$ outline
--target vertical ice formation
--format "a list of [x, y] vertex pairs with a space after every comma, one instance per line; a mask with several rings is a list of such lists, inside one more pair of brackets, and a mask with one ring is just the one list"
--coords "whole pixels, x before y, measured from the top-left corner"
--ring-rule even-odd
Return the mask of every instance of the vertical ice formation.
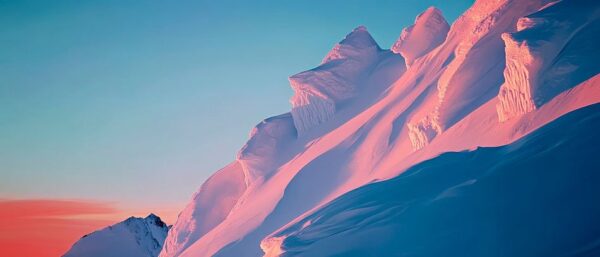
[[[420, 149], [429, 143], [435, 137], [482, 104], [495, 97], [503, 81], [504, 59], [504, 47], [501, 37], [502, 33], [514, 30], [517, 19], [537, 10], [550, 1], [545, 0], [527, 1], [509, 0], [483, 1], [479, 0], [456, 21], [452, 26], [445, 41], [437, 55], [443, 54], [448, 55], [445, 59], [450, 60], [443, 70], [437, 82], [437, 99], [426, 107], [427, 111], [421, 110], [419, 115], [413, 116], [408, 124], [411, 142], [414, 150]], [[452, 48], [453, 52], [448, 54], [448, 48]]]
[[[538, 12], [519, 19], [516, 28], [516, 32], [502, 34], [506, 47], [506, 67], [504, 71], [505, 82], [501, 87], [498, 96], [497, 113], [500, 121], [505, 121], [509, 119], [534, 110], [561, 92], [573, 86], [597, 73], [599, 69], [597, 63], [599, 53], [596, 48], [600, 43], [600, 39], [596, 36], [600, 33], [599, 25], [600, 7], [587, 1], [579, 0], [559, 1], [548, 5]], [[569, 59], [578, 59], [578, 64], [574, 65]], [[565, 78], [573, 78], [572, 82]]]
[[339, 103], [356, 96], [359, 89], [369, 70], [377, 61], [380, 48], [364, 26], [359, 26], [350, 33], [340, 42], [334, 46], [318, 67], [292, 76], [288, 79], [295, 95], [290, 99], [292, 106], [291, 112], [296, 129], [300, 135], [317, 125], [329, 120], [334, 114]]
[[441, 129], [437, 123], [432, 118], [428, 116], [426, 117], [416, 124], [412, 123], [407, 124], [408, 129], [409, 133], [409, 138], [414, 149], [420, 149], [426, 146], [429, 141], [433, 139], [437, 134], [441, 133]]
[[450, 28], [449, 25], [443, 16], [440, 10], [434, 7], [431, 7], [416, 17], [414, 24], [403, 29], [400, 36], [391, 49], [395, 53], [402, 54], [408, 67], [415, 59], [424, 55], [444, 42]]
[[497, 112], [500, 121], [504, 121], [515, 116], [532, 111], [536, 108], [533, 99], [531, 92], [531, 86], [535, 84], [536, 74], [540, 68], [540, 62], [532, 54], [526, 42], [521, 43], [516, 41], [508, 34], [503, 34], [502, 37], [506, 45], [506, 66], [504, 72], [505, 82], [501, 87], [498, 96]]

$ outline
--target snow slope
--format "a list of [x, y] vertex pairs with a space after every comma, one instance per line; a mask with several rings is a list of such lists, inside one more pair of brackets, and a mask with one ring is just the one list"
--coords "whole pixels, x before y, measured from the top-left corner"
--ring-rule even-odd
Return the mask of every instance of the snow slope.
[[[516, 141], [567, 113], [600, 102], [600, 78], [594, 59], [600, 39], [596, 35], [599, 4], [588, 1], [576, 0], [550, 2], [545, 0], [479, 0], [450, 26], [446, 36], [441, 12], [429, 8], [402, 37], [395, 50], [406, 44], [406, 58], [389, 50], [381, 50], [364, 27], [358, 27], [336, 45], [317, 68], [289, 77], [293, 92], [291, 113], [270, 118], [258, 124], [233, 163], [219, 171], [204, 184], [181, 214], [169, 235], [160, 256], [262, 256], [261, 242], [270, 255], [275, 256], [278, 248], [276, 242], [301, 220], [317, 212], [337, 197], [373, 182], [395, 178], [415, 165], [447, 152], [506, 145]], [[524, 42], [540, 41], [540, 45], [556, 45], [542, 54], [530, 56], [546, 65], [543, 72], [535, 72], [536, 85], [518, 78], [527, 68], [515, 55], [507, 35]], [[528, 111], [504, 116], [497, 106], [520, 106], [519, 99], [505, 96], [504, 90], [512, 90], [512, 85], [521, 88], [535, 88], [534, 101], [536, 106]], [[532, 17], [544, 17], [544, 24], [552, 24], [550, 31], [534, 32], [539, 25], [527, 27], [523, 21]], [[552, 29], [563, 24], [582, 29]], [[420, 43], [427, 47], [419, 50], [408, 46]], [[444, 34], [434, 38], [431, 34], [436, 28]], [[535, 95], [544, 96], [542, 101], [535, 101]]]
[[600, 161], [597, 157], [600, 137], [600, 103], [566, 115], [513, 143], [502, 147], [481, 148], [471, 151], [448, 153], [416, 165], [394, 179], [367, 185], [345, 194], [303, 219], [263, 241], [267, 256], [532, 256], [597, 256], [600, 252], [600, 222], [597, 218], [600, 213], [600, 205], [597, 198], [600, 193]]
[[157, 216], [151, 214], [145, 218], [141, 218], [131, 217], [124, 221], [84, 236], [74, 244], [68, 252], [62, 257], [95, 257], [93, 256], [104, 257], [108, 256], [115, 257], [151, 257], [158, 256], [169, 229], [167, 225]]

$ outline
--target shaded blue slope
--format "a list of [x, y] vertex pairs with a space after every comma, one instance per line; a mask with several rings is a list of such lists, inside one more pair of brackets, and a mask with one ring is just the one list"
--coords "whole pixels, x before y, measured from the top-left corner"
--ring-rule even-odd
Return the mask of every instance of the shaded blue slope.
[[600, 256], [600, 134], [600, 105], [596, 104], [565, 115], [515, 143], [503, 147], [481, 148], [471, 152], [447, 153], [413, 167], [394, 179], [364, 186], [343, 195], [311, 215], [275, 236], [290, 235], [283, 243], [284, 256]]

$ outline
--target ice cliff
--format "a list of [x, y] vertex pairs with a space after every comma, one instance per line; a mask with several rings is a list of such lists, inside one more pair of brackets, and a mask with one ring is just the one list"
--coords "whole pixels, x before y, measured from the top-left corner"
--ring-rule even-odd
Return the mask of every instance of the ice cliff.
[[439, 9], [431, 7], [416, 17], [414, 24], [402, 30], [401, 35], [391, 49], [394, 52], [402, 55], [406, 61], [407, 65], [409, 65], [417, 58], [426, 54], [439, 45], [444, 42], [450, 27]]

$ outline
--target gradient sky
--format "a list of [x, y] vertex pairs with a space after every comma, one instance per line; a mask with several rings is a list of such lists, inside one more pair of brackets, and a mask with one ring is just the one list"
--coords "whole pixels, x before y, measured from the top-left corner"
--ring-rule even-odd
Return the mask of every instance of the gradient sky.
[[173, 222], [174, 216], [208, 176], [234, 159], [236, 152], [244, 143], [252, 127], [262, 119], [289, 111], [288, 99], [292, 94], [286, 77], [317, 65], [336, 42], [358, 25], [365, 24], [382, 48], [389, 48], [404, 27], [411, 24], [418, 13], [433, 5], [440, 9], [451, 22], [471, 4], [473, 0], [333, 1], [75, 1], [0, 1], [0, 185], [0, 199], [87, 199], [106, 202], [128, 214], [145, 215], [151, 210]]

